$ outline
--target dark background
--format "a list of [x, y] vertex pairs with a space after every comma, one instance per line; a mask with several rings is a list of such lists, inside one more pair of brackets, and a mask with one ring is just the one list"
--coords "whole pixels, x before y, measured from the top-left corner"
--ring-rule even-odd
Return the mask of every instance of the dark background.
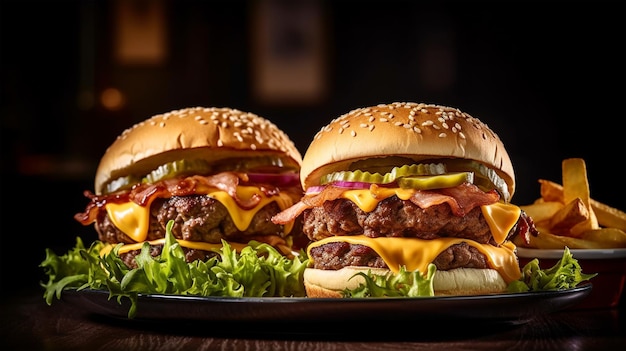
[[[512, 202], [526, 204], [539, 197], [538, 178], [561, 182], [561, 161], [571, 156], [586, 159], [592, 198], [626, 211], [623, 169], [625, 125], [625, 2], [585, 1], [546, 2], [520, 1], [493, 2], [401, 1], [269, 2], [272, 32], [259, 40], [259, 1], [128, 1], [136, 18], [141, 19], [157, 2], [162, 10], [160, 25], [165, 34], [165, 51], [156, 62], [127, 63], [115, 56], [120, 1], [1, 1], [1, 166], [0, 289], [6, 295], [37, 287], [42, 275], [38, 265], [45, 258], [44, 249], [50, 247], [60, 254], [74, 245], [76, 235], [90, 241], [97, 237], [92, 227], [82, 227], [72, 216], [88, 204], [82, 190], [92, 189], [98, 160], [117, 135], [133, 124], [158, 113], [191, 106], [233, 107], [269, 118], [290, 135], [303, 154], [314, 134], [333, 118], [358, 107], [398, 101], [428, 102], [458, 107], [487, 123], [505, 142], [517, 174], [517, 189]], [[270, 44], [272, 57], [280, 62], [306, 62], [311, 55], [322, 58], [305, 74], [322, 77], [323, 84], [312, 94], [295, 98], [286, 93], [260, 97], [255, 73], [264, 62], [253, 48], [262, 40]], [[108, 107], [100, 97], [107, 88], [115, 88], [125, 96], [123, 104]]]

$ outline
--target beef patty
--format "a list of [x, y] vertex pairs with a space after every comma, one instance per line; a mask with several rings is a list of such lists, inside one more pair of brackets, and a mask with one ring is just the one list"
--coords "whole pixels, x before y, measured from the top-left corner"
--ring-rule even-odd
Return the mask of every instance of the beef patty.
[[[173, 219], [172, 235], [177, 239], [220, 244], [222, 239], [234, 242], [246, 243], [258, 236], [274, 235], [284, 237], [284, 227], [273, 223], [270, 218], [280, 210], [279, 206], [274, 202], [269, 203], [258, 211], [253, 218], [248, 228], [242, 231], [237, 228], [225, 206], [218, 201], [206, 195], [191, 195], [164, 199], [160, 198], [155, 200], [151, 205], [147, 240], [153, 240], [165, 237], [167, 223]], [[96, 222], [96, 228], [100, 241], [113, 244], [122, 243], [136, 243], [132, 239], [116, 227], [105, 211], [101, 211]], [[214, 255], [214, 252], [184, 248], [188, 262], [198, 259], [206, 259]], [[120, 256], [129, 267], [135, 267], [134, 258], [140, 251], [136, 250]], [[160, 254], [162, 247], [158, 245], [151, 248], [151, 254], [155, 256]], [[300, 230], [297, 222], [291, 233]]]
[[[347, 235], [363, 235], [374, 238], [379, 237], [411, 237], [423, 239], [433, 239], [443, 237], [456, 237], [475, 241], [479, 243], [497, 245], [491, 234], [489, 227], [479, 206], [475, 208], [463, 217], [455, 216], [447, 203], [436, 205], [423, 209], [409, 201], [399, 199], [396, 195], [380, 202], [373, 212], [364, 212], [351, 201], [344, 199], [326, 201], [323, 206], [305, 210], [303, 218], [303, 231], [312, 240], [316, 241], [327, 237]], [[372, 249], [366, 246], [344, 242], [333, 242], [310, 249], [310, 257], [313, 262], [313, 268], [335, 270], [348, 266], [363, 266], [375, 268], [388, 268], [382, 258]], [[477, 249], [465, 243], [459, 243], [451, 246], [438, 255], [433, 262], [439, 270], [448, 270], [462, 267], [469, 268], [488, 268], [486, 257]], [[507, 239], [517, 235], [521, 231], [537, 232], [531, 219], [522, 212], [520, 219], [509, 232]]]

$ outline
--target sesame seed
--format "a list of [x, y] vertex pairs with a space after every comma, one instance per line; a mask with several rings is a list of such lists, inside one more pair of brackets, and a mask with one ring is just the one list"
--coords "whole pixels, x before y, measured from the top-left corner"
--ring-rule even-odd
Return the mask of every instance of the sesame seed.
[[388, 122], [388, 119], [386, 118], [380, 118], [379, 121], [382, 122]]
[[357, 134], [356, 131], [352, 130], [351, 132], [351, 136], [354, 137], [356, 137]]
[[362, 128], [367, 128], [368, 126], [369, 125], [365, 123], [361, 123], [360, 126]]
[[438, 135], [441, 139], [442, 138], [447, 137], [447, 134], [443, 132]]
[[374, 130], [375, 126], [376, 125], [371, 124], [373, 125], [369, 125], [371, 126], [369, 128], [370, 132]]

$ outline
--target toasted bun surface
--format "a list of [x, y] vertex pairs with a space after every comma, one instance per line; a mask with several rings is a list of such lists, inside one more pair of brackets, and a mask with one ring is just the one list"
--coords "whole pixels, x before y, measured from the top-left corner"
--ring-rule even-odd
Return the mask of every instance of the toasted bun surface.
[[171, 111], [167, 113], [156, 115], [124, 131], [104, 153], [97, 170], [95, 180], [95, 190], [98, 195], [104, 193], [105, 185], [112, 180], [131, 174], [146, 174], [160, 165], [182, 159], [202, 159], [211, 162], [222, 159], [251, 156], [278, 156], [285, 166], [298, 169], [302, 160], [300, 153], [287, 135], [274, 124], [267, 120], [254, 114], [229, 108], [211, 108], [195, 107]]
[[303, 188], [319, 185], [320, 178], [327, 173], [348, 169], [349, 165], [355, 161], [374, 157], [401, 156], [411, 158], [416, 161], [432, 158], [459, 158], [477, 161], [494, 170], [505, 180], [511, 197], [515, 189], [515, 176], [512, 163], [500, 138], [485, 124], [470, 115], [455, 108], [418, 103], [392, 103], [356, 109], [349, 112], [333, 120], [316, 134], [305, 154], [300, 174]]
[[[506, 290], [507, 284], [497, 271], [492, 269], [459, 268], [447, 271], [437, 271], [432, 279], [435, 296], [452, 295], [477, 295], [502, 292]], [[353, 276], [359, 272], [367, 273], [369, 271], [374, 274], [385, 275], [391, 271], [385, 269], [353, 266], [343, 268], [339, 270], [325, 270], [309, 268], [305, 269], [303, 277], [306, 292], [308, 297], [326, 297], [337, 298], [342, 297], [341, 293], [345, 288], [354, 289], [364, 282], [363, 276]]]

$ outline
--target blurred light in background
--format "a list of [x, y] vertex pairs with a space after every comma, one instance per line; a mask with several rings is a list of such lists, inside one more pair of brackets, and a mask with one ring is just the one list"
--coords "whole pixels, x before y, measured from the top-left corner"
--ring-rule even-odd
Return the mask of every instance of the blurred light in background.
[[125, 97], [119, 89], [113, 88], [108, 88], [103, 90], [100, 96], [100, 102], [105, 109], [112, 111], [117, 111], [123, 108], [125, 104]]

